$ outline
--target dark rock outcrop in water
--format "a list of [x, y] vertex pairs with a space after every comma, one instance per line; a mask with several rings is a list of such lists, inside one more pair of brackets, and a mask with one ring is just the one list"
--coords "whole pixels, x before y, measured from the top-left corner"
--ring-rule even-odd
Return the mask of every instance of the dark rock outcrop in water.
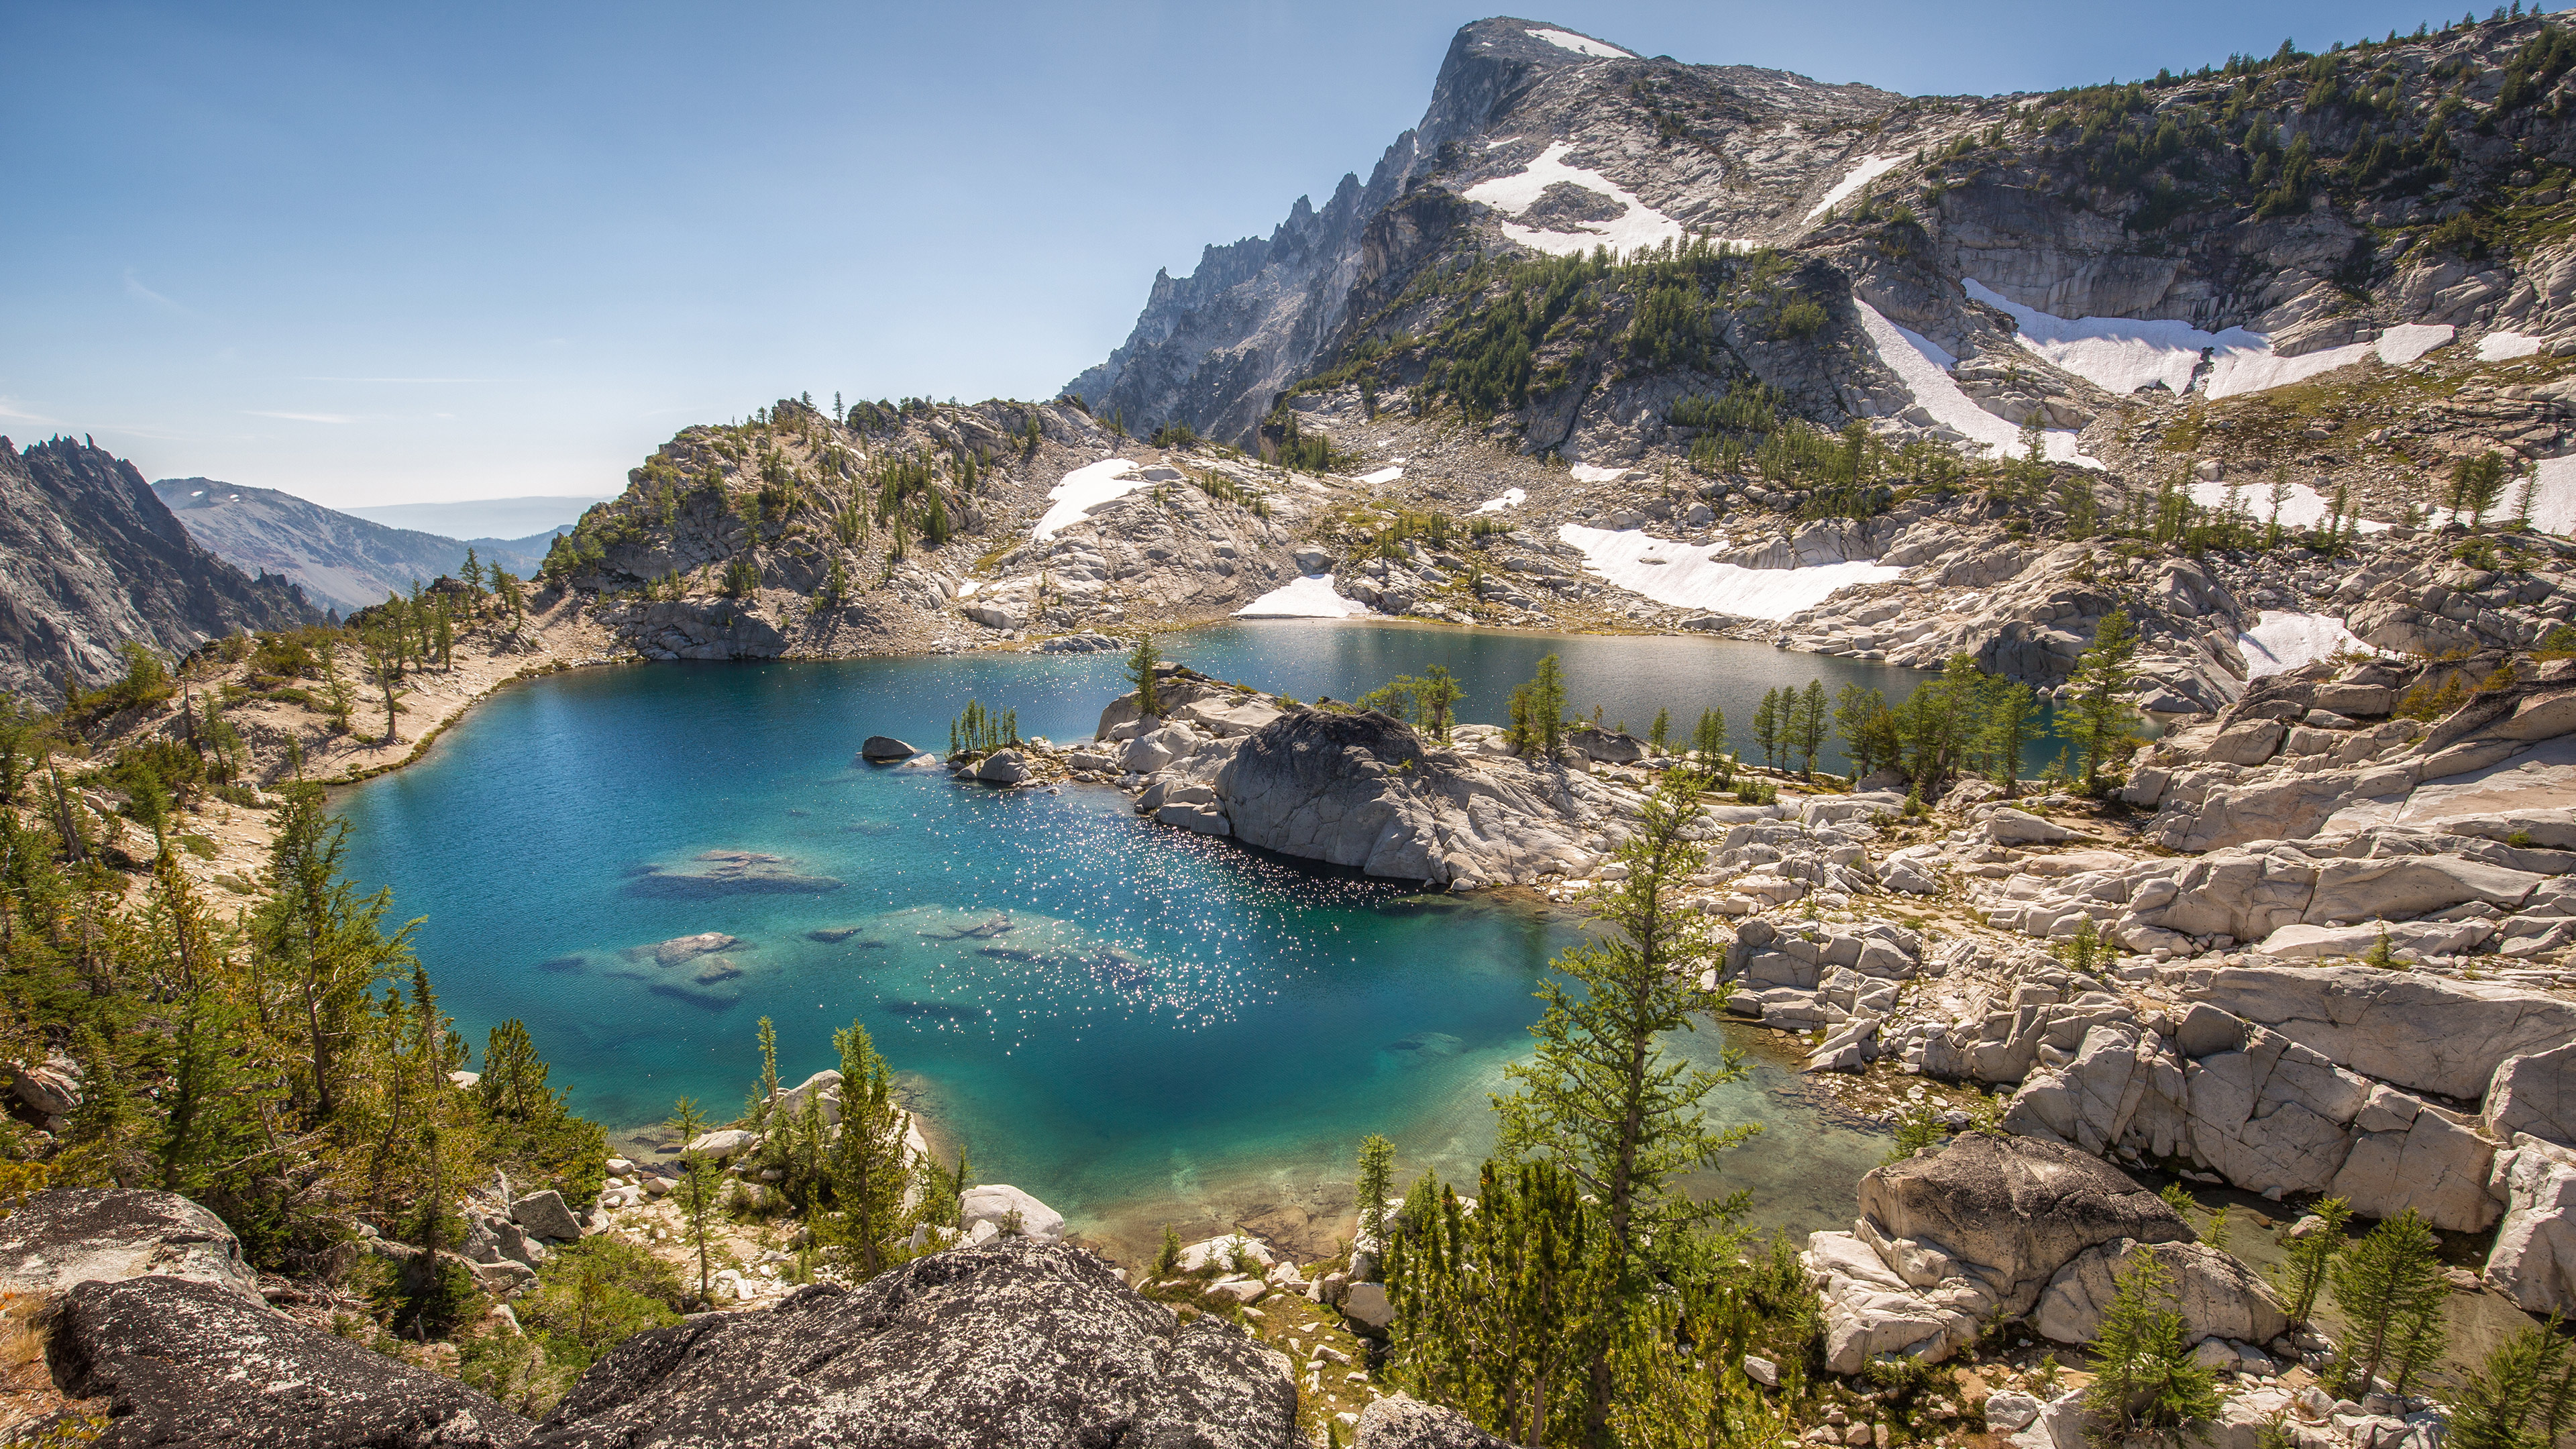
[[626, 890], [636, 895], [696, 898], [745, 893], [821, 893], [840, 889], [845, 883], [836, 877], [806, 875], [796, 871], [788, 858], [764, 853], [715, 849], [695, 856], [687, 868], [674, 869], [651, 863], [638, 869]]
[[821, 1285], [800, 1290], [770, 1312], [705, 1317], [630, 1339], [589, 1370], [531, 1441], [548, 1449], [604, 1449], [646, 1443], [673, 1449], [831, 1444], [1025, 1446], [1126, 1444], [1198, 1449], [1286, 1449], [1295, 1442], [1296, 1395], [1285, 1358], [1212, 1318], [1185, 1323], [1123, 1285], [1104, 1261], [1084, 1250], [1024, 1240], [1005, 1240], [920, 1259], [852, 1291]]
[[67, 1293], [46, 1353], [57, 1386], [78, 1398], [108, 1398], [111, 1425], [94, 1443], [106, 1449], [213, 1444], [261, 1449], [497, 1449], [527, 1440], [529, 1423], [481, 1393], [302, 1323], [212, 1284], [154, 1275], [117, 1282], [86, 1282]]
[[0, 690], [38, 697], [57, 698], [66, 672], [85, 685], [97, 686], [123, 673], [120, 643], [139, 640], [166, 656], [182, 655], [212, 637], [242, 629], [276, 630], [319, 621], [322, 616], [289, 580], [265, 574], [256, 581], [195, 543], [131, 464], [93, 446], [60, 437], [20, 452], [0, 437]]
[[1591, 780], [1501, 759], [1479, 768], [1451, 750], [1429, 748], [1411, 728], [1384, 714], [1294, 709], [1238, 740], [1217, 742], [1231, 752], [1214, 766], [1208, 805], [1175, 804], [1168, 809], [1221, 811], [1233, 838], [1248, 845], [1358, 869], [1369, 875], [1446, 885], [1463, 880], [1512, 880], [1589, 861], [1575, 818], [1593, 805]]

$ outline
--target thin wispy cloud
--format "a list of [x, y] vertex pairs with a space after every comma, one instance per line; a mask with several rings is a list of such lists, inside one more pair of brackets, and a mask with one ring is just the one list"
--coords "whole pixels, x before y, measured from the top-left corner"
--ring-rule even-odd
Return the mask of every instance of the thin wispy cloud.
[[0, 420], [36, 423], [52, 426], [61, 426], [61, 420], [51, 416], [26, 410], [14, 399], [0, 396]]
[[192, 316], [198, 315], [188, 307], [146, 286], [137, 277], [133, 268], [126, 268], [123, 274], [123, 282], [126, 293], [132, 299], [183, 315]]
[[327, 424], [352, 424], [360, 420], [352, 415], [263, 410], [245, 410], [245, 415], [285, 420]]
[[447, 384], [500, 383], [507, 380], [495, 377], [444, 377], [432, 376], [412, 377], [390, 376], [300, 376], [291, 380], [345, 383], [378, 384]]

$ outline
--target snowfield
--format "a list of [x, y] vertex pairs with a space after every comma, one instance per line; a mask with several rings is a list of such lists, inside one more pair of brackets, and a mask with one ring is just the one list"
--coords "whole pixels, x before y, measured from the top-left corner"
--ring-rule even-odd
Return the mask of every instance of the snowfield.
[[2541, 460], [2534, 471], [2510, 487], [2503, 501], [2491, 517], [2510, 519], [2517, 515], [2524, 490], [2535, 489], [2530, 522], [2539, 531], [2562, 536], [2576, 535], [2576, 456]]
[[1089, 514], [1144, 485], [1145, 480], [1131, 475], [1137, 466], [1131, 459], [1111, 458], [1069, 472], [1049, 494], [1050, 506], [1031, 532], [1033, 541], [1047, 541], [1064, 529], [1080, 522]]
[[1338, 594], [1331, 574], [1302, 576], [1260, 597], [1235, 612], [1237, 618], [1340, 618], [1366, 615], [1367, 607]]
[[2240, 634], [2237, 644], [2247, 664], [2248, 680], [2283, 673], [2306, 664], [2324, 660], [2343, 650], [2368, 655], [2381, 653], [2350, 633], [2341, 619], [2325, 615], [2266, 610], [2259, 614], [2256, 627]]
[[2490, 362], [2514, 359], [2538, 354], [2543, 342], [2542, 338], [2509, 331], [2492, 332], [2482, 338], [2478, 344], [2477, 355], [2480, 361]]
[[[1883, 362], [1896, 372], [1918, 404], [1935, 420], [1975, 442], [1988, 445], [2000, 456], [2010, 456], [2020, 449], [2020, 429], [1983, 409], [1961, 391], [1948, 372], [1957, 360], [1926, 338], [1889, 320], [1871, 305], [1855, 300], [1864, 324]], [[2078, 452], [2075, 431], [2059, 429], [2043, 432], [2044, 455], [2049, 459], [2099, 469], [2102, 464]]]
[[1593, 171], [1564, 164], [1562, 158], [1573, 146], [1561, 140], [1549, 146], [1525, 172], [1480, 183], [1463, 193], [1465, 198], [1516, 217], [1536, 204], [1549, 186], [1565, 182], [1614, 200], [1627, 208], [1622, 216], [1607, 221], [1583, 223], [1587, 229], [1574, 232], [1543, 231], [1510, 222], [1503, 223], [1504, 233], [1515, 242], [1555, 256], [1582, 255], [1605, 245], [1615, 254], [1625, 254], [1666, 241], [1680, 245], [1686, 232], [1680, 223], [1644, 205], [1637, 197]]
[[1964, 286], [1970, 299], [1996, 307], [2016, 319], [2020, 344], [2052, 363], [2121, 396], [2159, 382], [2178, 395], [2187, 389], [2205, 351], [2212, 364], [2205, 391], [2213, 399], [2287, 385], [2376, 356], [2388, 365], [2404, 366], [2457, 336], [2454, 327], [2411, 323], [2389, 329], [2376, 340], [2286, 358], [2275, 355], [2269, 337], [2239, 327], [2212, 334], [2183, 322], [2094, 317], [2066, 319], [2012, 301], [1972, 278]]
[[1620, 467], [1604, 467], [1578, 463], [1571, 466], [1571, 475], [1577, 482], [1596, 483], [1615, 481], [1628, 470]]
[[1398, 480], [1404, 475], [1404, 469], [1400, 466], [1388, 466], [1361, 476], [1360, 481], [1374, 485], [1384, 485]]
[[[2332, 501], [2308, 484], [2292, 483], [2279, 513], [2283, 527], [2317, 527], [2323, 525]], [[2247, 515], [2257, 527], [2267, 525], [2271, 518], [2270, 479], [2248, 478], [2239, 485], [2238, 498]], [[2203, 480], [2192, 483], [2188, 494], [2196, 505], [2213, 510], [2223, 509], [2227, 502], [2228, 482]], [[2387, 530], [2392, 525], [2362, 518], [2356, 525], [2360, 532], [2375, 532]]]
[[1716, 550], [1653, 537], [1639, 530], [1614, 531], [1561, 524], [1558, 537], [1585, 553], [1587, 567], [1612, 584], [1664, 604], [1741, 617], [1780, 620], [1812, 607], [1843, 588], [1900, 577], [1906, 570], [1864, 561], [1771, 570], [1748, 568], [1711, 559]]
[[1598, 58], [1635, 58], [1631, 52], [1560, 29], [1550, 28], [1531, 28], [1525, 32], [1532, 37], [1575, 53]]
[[1814, 206], [1806, 214], [1806, 219], [1812, 220], [1857, 192], [1873, 180], [1902, 164], [1902, 157], [1873, 155], [1864, 158]]
[[1526, 490], [1515, 487], [1506, 490], [1503, 495], [1483, 502], [1474, 511], [1478, 513], [1498, 513], [1510, 508], [1518, 506], [1526, 500]]

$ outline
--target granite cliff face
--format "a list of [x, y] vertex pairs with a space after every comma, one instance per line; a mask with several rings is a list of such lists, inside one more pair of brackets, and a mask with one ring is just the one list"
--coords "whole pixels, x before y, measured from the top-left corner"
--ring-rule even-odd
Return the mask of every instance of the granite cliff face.
[[254, 580], [194, 542], [132, 465], [86, 443], [59, 437], [21, 452], [0, 437], [0, 689], [36, 697], [58, 697], [65, 674], [94, 686], [123, 672], [120, 643], [139, 640], [166, 655], [183, 654], [209, 638], [244, 628], [271, 630], [319, 621], [321, 615], [289, 580], [265, 574]]
[[[1067, 389], [1139, 429], [1174, 421], [1241, 443], [1291, 383], [1385, 350], [1372, 373], [1384, 393], [1437, 378], [1444, 358], [1433, 331], [1455, 309], [1417, 284], [1469, 263], [1703, 240], [1778, 252], [1777, 277], [1823, 310], [1784, 339], [1776, 315], [1728, 332], [1700, 371], [1756, 375], [1818, 421], [1900, 417], [1921, 400], [1883, 359], [1862, 308], [1927, 338], [1955, 359], [1992, 354], [2016, 367], [1966, 391], [2012, 423], [2045, 405], [2050, 427], [2074, 429], [2149, 378], [2110, 375], [2010, 345], [2071, 317], [2176, 322], [2208, 334], [2250, 328], [2284, 360], [2373, 339], [2401, 324], [2549, 332], [2576, 321], [2576, 251], [2533, 222], [2568, 203], [2558, 171], [2576, 162], [2576, 134], [2562, 114], [2566, 49], [2537, 16], [2133, 85], [2045, 95], [1912, 98], [1750, 67], [1648, 59], [1547, 23], [1499, 17], [1465, 26], [1453, 40], [1422, 123], [1391, 146], [1363, 188], [1351, 177], [1320, 211], [1301, 200], [1274, 237], [1211, 249], [1193, 277], [1159, 277], [1129, 341]], [[1552, 379], [1507, 400], [1518, 442], [1595, 461], [1663, 442], [1671, 356], [1646, 366], [1559, 329], [1532, 361]], [[2213, 335], [2187, 343], [2168, 392], [2181, 391]], [[1640, 297], [1603, 299], [1624, 323]]]

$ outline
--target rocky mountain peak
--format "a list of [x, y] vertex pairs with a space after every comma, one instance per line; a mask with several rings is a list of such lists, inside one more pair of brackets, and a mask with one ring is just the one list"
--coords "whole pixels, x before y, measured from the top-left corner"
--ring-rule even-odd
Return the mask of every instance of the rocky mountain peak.
[[264, 574], [255, 580], [196, 544], [131, 463], [83, 441], [58, 436], [20, 451], [0, 436], [0, 689], [41, 697], [57, 695], [66, 676], [94, 686], [123, 672], [119, 644], [137, 640], [166, 655], [183, 654], [212, 637], [240, 629], [280, 629], [319, 621], [321, 615], [288, 579]]

